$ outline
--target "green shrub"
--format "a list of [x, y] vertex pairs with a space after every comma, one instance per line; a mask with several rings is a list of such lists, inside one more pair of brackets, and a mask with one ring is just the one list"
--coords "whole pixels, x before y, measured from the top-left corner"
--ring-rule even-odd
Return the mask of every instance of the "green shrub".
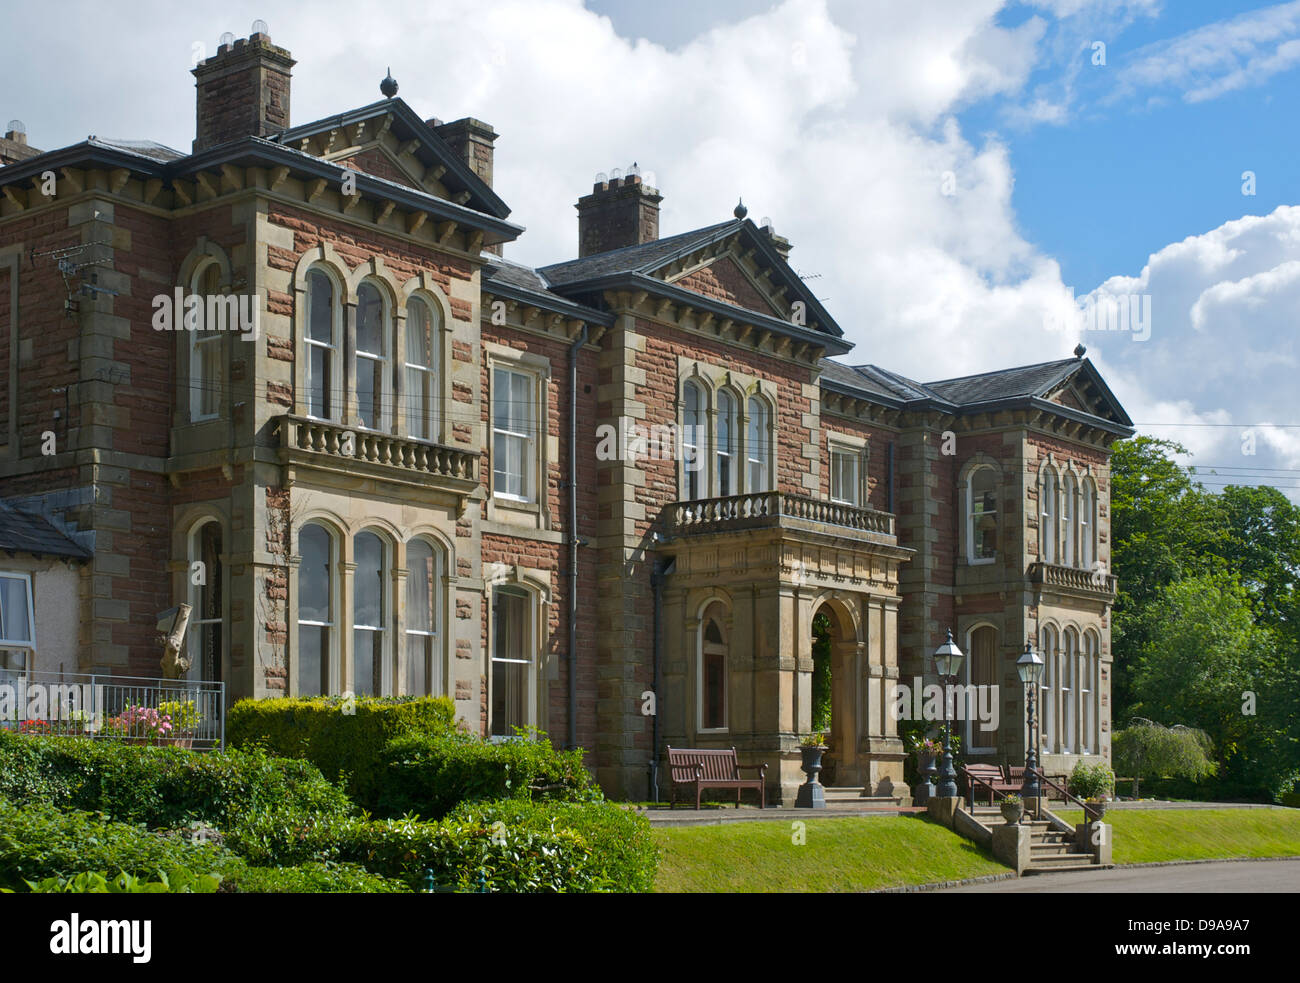
[[310, 862], [292, 867], [246, 867], [232, 874], [223, 884], [221, 890], [225, 893], [401, 893], [411, 890], [400, 881], [372, 874], [359, 865], [327, 862]]
[[542, 797], [574, 801], [588, 801], [602, 797], [582, 762], [582, 750], [566, 751], [555, 749], [542, 734], [537, 740], [521, 739], [496, 743], [461, 734], [430, 737], [418, 735], [394, 740], [384, 749], [382, 791], [374, 809], [379, 815], [394, 816], [414, 813], [427, 818], [441, 818], [463, 801]]
[[453, 701], [445, 697], [361, 698], [345, 700], [335, 697], [283, 698], [238, 701], [228, 712], [226, 730], [228, 742], [235, 747], [263, 746], [272, 754], [311, 761], [329, 780], [340, 780], [355, 802], [373, 811], [378, 798], [381, 758], [384, 747], [395, 738], [410, 734], [436, 735], [455, 732], [455, 710]]
[[105, 813], [114, 819], [163, 829], [197, 821], [223, 827], [236, 815], [269, 805], [288, 806], [330, 814], [346, 814], [352, 807], [345, 794], [325, 780], [317, 769], [305, 761], [271, 758], [262, 750], [197, 752], [173, 747], [156, 747], [71, 737], [28, 737], [0, 730], [0, 796], [18, 804], [47, 802], [61, 808]]
[[94, 893], [113, 894], [156, 893], [216, 893], [221, 883], [221, 877], [213, 874], [196, 875], [182, 868], [175, 868], [170, 871], [158, 873], [158, 880], [150, 881], [123, 872], [113, 877], [101, 872], [85, 872], [72, 877], [57, 876], [45, 878], [38, 882], [27, 882], [27, 888], [32, 893]]
[[413, 890], [423, 890], [430, 872], [435, 883], [474, 892], [482, 881], [488, 892], [541, 893], [604, 891], [612, 888], [601, 861], [578, 833], [566, 829], [546, 830], [487, 825], [475, 820], [424, 822], [411, 818], [372, 821], [354, 818], [320, 817], [281, 810], [269, 810], [244, 817], [227, 836], [226, 844], [253, 866], [293, 867], [316, 862], [357, 863], [374, 874], [397, 879]]
[[1078, 798], [1091, 799], [1103, 797], [1110, 798], [1114, 796], [1115, 775], [1109, 766], [1103, 762], [1090, 765], [1081, 761], [1076, 763], [1067, 781], [1067, 791]]
[[629, 893], [648, 893], [653, 890], [659, 856], [649, 821], [644, 816], [609, 802], [580, 803], [553, 801], [502, 800], [493, 802], [464, 802], [448, 816], [452, 821], [475, 821], [489, 827], [499, 820], [511, 829], [542, 830], [563, 829], [577, 833], [592, 851], [594, 865], [612, 890]]
[[84, 812], [61, 812], [49, 805], [37, 804], [21, 807], [0, 798], [0, 887], [25, 891], [27, 881], [38, 882], [51, 877], [73, 878], [88, 871], [116, 871], [143, 878], [157, 878], [160, 872], [182, 869], [198, 875], [211, 874], [222, 875], [241, 864], [238, 859], [216, 844], [187, 842], [184, 838], [151, 832], [137, 825], [113, 821]]

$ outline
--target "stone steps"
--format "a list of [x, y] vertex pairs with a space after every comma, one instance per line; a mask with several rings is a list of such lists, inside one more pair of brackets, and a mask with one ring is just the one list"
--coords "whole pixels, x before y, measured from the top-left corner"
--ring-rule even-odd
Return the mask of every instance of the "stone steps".
[[[1054, 828], [1048, 820], [1031, 820], [1026, 817], [1027, 821], [1021, 823], [1030, 830], [1030, 860], [1023, 873], [1046, 873], [1098, 869], [1111, 866], [1095, 864], [1091, 850], [1080, 850], [1074, 841], [1073, 835]], [[975, 820], [991, 830], [1005, 823], [998, 808], [981, 807], [977, 806], [971, 814]]]

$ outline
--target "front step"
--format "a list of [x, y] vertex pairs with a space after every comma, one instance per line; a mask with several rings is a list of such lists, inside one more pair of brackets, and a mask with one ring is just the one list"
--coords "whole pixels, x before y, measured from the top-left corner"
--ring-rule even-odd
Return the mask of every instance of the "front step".
[[1091, 857], [1086, 857], [1084, 863], [1062, 863], [1055, 861], [1048, 863], [1038, 864], [1032, 863], [1023, 870], [1022, 876], [1033, 874], [1058, 873], [1082, 870], [1101, 870], [1114, 868], [1114, 864], [1097, 864], [1091, 863]]

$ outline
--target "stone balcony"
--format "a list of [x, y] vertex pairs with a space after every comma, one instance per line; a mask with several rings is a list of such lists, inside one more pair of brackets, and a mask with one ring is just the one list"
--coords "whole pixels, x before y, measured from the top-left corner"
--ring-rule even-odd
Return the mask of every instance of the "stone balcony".
[[285, 414], [277, 419], [282, 463], [291, 468], [308, 468], [352, 480], [363, 479], [445, 490], [464, 497], [477, 488], [476, 466], [479, 455], [476, 451]]
[[1075, 568], [1034, 561], [1028, 568], [1028, 580], [1040, 590], [1073, 596], [1101, 600], [1107, 603], [1113, 603], [1117, 590], [1117, 578], [1113, 575], [1088, 569]]
[[891, 513], [775, 491], [769, 491], [717, 498], [676, 502], [666, 507], [662, 514], [664, 532], [670, 538], [774, 527], [820, 532], [855, 539], [862, 539], [896, 545], [895, 516]]

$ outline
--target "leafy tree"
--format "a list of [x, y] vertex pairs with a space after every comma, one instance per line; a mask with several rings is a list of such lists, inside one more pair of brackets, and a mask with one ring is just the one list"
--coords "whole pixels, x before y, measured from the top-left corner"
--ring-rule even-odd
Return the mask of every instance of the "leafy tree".
[[1217, 766], [1210, 759], [1212, 748], [1208, 736], [1202, 731], [1180, 725], [1168, 728], [1145, 718], [1135, 718], [1129, 727], [1114, 733], [1113, 754], [1116, 767], [1134, 777], [1133, 798], [1140, 798], [1140, 781], [1146, 777], [1185, 777], [1194, 781], [1214, 774]]
[[831, 682], [831, 624], [828, 616], [823, 611], [813, 618], [813, 643], [812, 650], [814, 666], [812, 684], [813, 713], [812, 728], [813, 732], [829, 732], [831, 724], [832, 691]]

